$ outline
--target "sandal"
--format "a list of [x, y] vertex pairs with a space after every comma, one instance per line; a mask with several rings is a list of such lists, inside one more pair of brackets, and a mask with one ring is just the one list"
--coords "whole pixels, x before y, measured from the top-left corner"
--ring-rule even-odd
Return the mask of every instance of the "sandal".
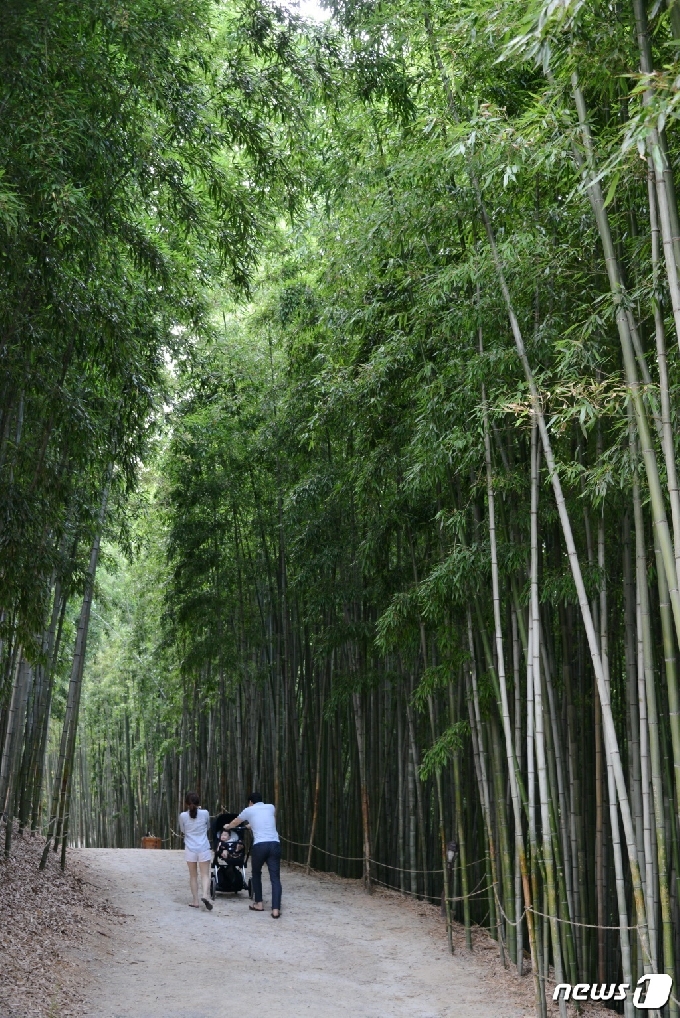
[[254, 904], [250, 904], [249, 906], [249, 910], [259, 912], [263, 912], [265, 908], [257, 908]]
[[199, 904], [191, 903], [189, 903], [189, 907], [198, 908], [200, 907]]
[[280, 910], [278, 910], [278, 914], [275, 915], [273, 910], [271, 913], [271, 917], [275, 919], [276, 919], [280, 918], [281, 914]]
[[213, 907], [212, 903], [209, 899], [205, 897], [201, 899], [205, 906], [208, 911], [212, 911]]

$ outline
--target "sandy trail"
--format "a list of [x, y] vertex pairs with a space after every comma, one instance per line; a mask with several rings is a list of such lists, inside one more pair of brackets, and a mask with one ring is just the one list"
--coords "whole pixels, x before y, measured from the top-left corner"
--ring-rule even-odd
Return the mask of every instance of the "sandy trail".
[[[494, 979], [495, 963], [486, 951], [449, 956], [439, 923], [393, 895], [366, 896], [356, 883], [287, 869], [283, 870], [283, 914], [280, 920], [248, 911], [248, 895], [219, 897], [212, 913], [190, 909], [187, 874], [182, 852], [101, 849], [75, 851], [71, 858], [127, 918], [124, 924], [112, 927], [107, 937], [94, 937], [79, 955], [88, 983], [89, 1018], [212, 1018], [216, 1014], [304, 1014], [324, 1018], [474, 1018], [523, 1018], [527, 1011], [501, 967]], [[265, 906], [270, 887], [265, 874]]]

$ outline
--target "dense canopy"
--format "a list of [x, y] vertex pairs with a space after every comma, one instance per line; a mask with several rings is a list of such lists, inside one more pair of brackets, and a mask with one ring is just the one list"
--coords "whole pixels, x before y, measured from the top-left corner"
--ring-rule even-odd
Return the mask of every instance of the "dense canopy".
[[147, 832], [178, 848], [177, 814], [190, 787], [211, 811], [240, 809], [252, 787], [275, 803], [287, 858], [442, 904], [447, 920], [490, 928], [502, 958], [534, 981], [537, 1013], [545, 1015], [554, 983], [597, 982], [609, 1004], [633, 1016], [632, 998], [614, 1001], [614, 986], [658, 970], [674, 976], [680, 943], [680, 750], [680, 493], [677, 474], [680, 365], [680, 228], [677, 203], [680, 7], [675, 3], [347, 0], [315, 23], [265, 0], [135, 0], [74, 4], [8, 1], [0, 41], [0, 747], [6, 852], [14, 832], [41, 829], [64, 863], [67, 845], [134, 846]]

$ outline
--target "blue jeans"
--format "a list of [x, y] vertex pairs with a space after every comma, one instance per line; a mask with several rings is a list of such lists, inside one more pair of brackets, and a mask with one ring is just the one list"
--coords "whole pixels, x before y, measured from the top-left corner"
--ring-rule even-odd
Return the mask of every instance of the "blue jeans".
[[263, 899], [262, 882], [262, 869], [265, 861], [269, 870], [272, 892], [272, 910], [280, 910], [282, 890], [280, 875], [281, 847], [280, 842], [260, 842], [252, 846], [251, 854], [252, 868], [252, 881], [255, 903], [261, 903]]

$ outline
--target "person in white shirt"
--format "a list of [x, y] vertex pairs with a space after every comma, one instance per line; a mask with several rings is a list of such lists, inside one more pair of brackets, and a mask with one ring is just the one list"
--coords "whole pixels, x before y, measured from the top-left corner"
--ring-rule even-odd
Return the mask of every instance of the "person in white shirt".
[[198, 867], [200, 872], [203, 893], [201, 899], [207, 910], [211, 911], [213, 907], [209, 894], [210, 880], [210, 863], [213, 856], [207, 833], [210, 820], [209, 811], [199, 808], [199, 795], [195, 792], [191, 792], [186, 795], [185, 803], [187, 810], [181, 813], [179, 819], [180, 831], [184, 834], [185, 850], [185, 858], [189, 871], [192, 900], [191, 907], [199, 908], [198, 885]]
[[247, 821], [253, 833], [253, 845], [251, 850], [253, 891], [254, 903], [250, 905], [250, 910], [263, 911], [262, 870], [265, 861], [269, 870], [272, 892], [272, 907], [271, 914], [273, 918], [279, 918], [282, 892], [280, 876], [281, 847], [279, 836], [276, 829], [275, 806], [263, 802], [260, 793], [250, 792], [248, 806], [224, 829], [229, 830]]

